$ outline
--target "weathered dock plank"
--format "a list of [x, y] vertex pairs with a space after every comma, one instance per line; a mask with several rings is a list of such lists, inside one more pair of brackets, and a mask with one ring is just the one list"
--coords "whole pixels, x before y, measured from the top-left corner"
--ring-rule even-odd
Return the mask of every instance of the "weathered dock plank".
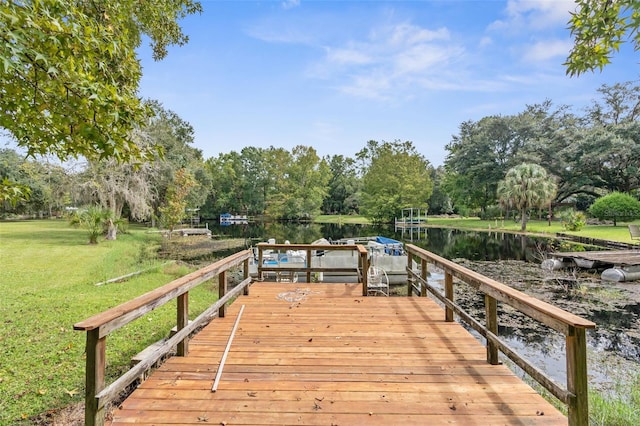
[[[422, 425], [456, 424], [473, 425], [500, 424], [567, 425], [566, 418], [503, 365], [489, 365], [486, 361], [486, 349], [458, 324], [444, 322], [444, 310], [428, 298], [389, 298], [361, 297], [361, 285], [259, 283], [251, 287], [251, 296], [243, 297], [230, 306], [225, 317], [214, 320], [190, 341], [188, 357], [173, 357], [150, 376], [113, 414], [112, 424], [214, 424], [237, 425], [298, 424], [313, 425], [383, 424]], [[217, 392], [211, 392], [211, 386], [241, 304], [245, 307], [224, 367]]]
[[559, 252], [553, 253], [550, 255], [557, 258], [570, 259], [582, 259], [603, 264], [601, 265], [620, 266], [629, 266], [640, 265], [640, 250], [612, 250], [610, 251], [597, 251], [575, 252]]

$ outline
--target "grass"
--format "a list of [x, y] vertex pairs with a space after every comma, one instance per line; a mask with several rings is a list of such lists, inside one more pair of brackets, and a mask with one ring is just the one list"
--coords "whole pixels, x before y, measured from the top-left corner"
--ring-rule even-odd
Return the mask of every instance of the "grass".
[[590, 392], [589, 398], [590, 410], [590, 425], [595, 426], [634, 426], [640, 424], [640, 373], [635, 373], [626, 383], [616, 385], [617, 389], [610, 394], [601, 392]]
[[[174, 264], [162, 266], [163, 261], [154, 257], [161, 240], [157, 234], [148, 234], [144, 228], [132, 227], [129, 234], [122, 235], [115, 241], [102, 241], [97, 245], [88, 245], [86, 231], [69, 227], [65, 221], [48, 221], [0, 222], [0, 345], [2, 352], [0, 359], [0, 425], [17, 424], [51, 409], [56, 409], [84, 400], [84, 358], [85, 334], [73, 330], [73, 324], [160, 286], [191, 271], [187, 267]], [[110, 335], [107, 344], [107, 383], [112, 381], [128, 368], [130, 358], [150, 344], [164, 337], [175, 323], [175, 303], [169, 303]], [[190, 316], [194, 317], [217, 299], [215, 284], [207, 283], [195, 289], [190, 296]], [[99, 286], [93, 284], [143, 269], [150, 270], [126, 281]]]
[[[562, 233], [584, 237], [630, 243], [640, 243], [638, 240], [632, 240], [626, 223], [618, 223], [618, 226], [608, 225], [586, 225], [581, 231], [565, 231], [560, 222], [554, 221], [550, 227], [546, 220], [534, 220], [527, 221], [526, 233], [539, 234], [551, 234]], [[468, 218], [448, 218], [428, 217], [426, 226], [435, 227], [448, 227], [460, 229], [478, 230], [489, 231], [498, 230], [510, 232], [520, 232], [521, 224], [512, 220], [503, 221], [497, 220], [482, 220], [476, 217]], [[370, 224], [369, 220], [363, 216], [353, 215], [344, 216], [338, 215], [320, 215], [313, 220], [317, 223], [356, 224]], [[633, 223], [640, 223], [639, 220]]]
[[314, 223], [320, 223], [343, 224], [369, 224], [371, 223], [368, 219], [363, 216], [355, 215], [320, 215], [314, 218]]

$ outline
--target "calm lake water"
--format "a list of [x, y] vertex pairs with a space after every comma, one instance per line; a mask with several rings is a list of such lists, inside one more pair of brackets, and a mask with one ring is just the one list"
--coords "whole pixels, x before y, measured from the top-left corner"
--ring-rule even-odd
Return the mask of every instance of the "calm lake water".
[[[559, 244], [552, 239], [496, 232], [479, 232], [442, 228], [427, 228], [417, 231], [395, 230], [393, 226], [314, 224], [267, 223], [243, 225], [221, 226], [212, 222], [209, 227], [214, 235], [237, 238], [248, 238], [248, 245], [274, 238], [279, 243], [289, 240], [294, 243], [310, 243], [321, 238], [334, 239], [381, 235], [414, 244], [449, 259], [464, 259], [477, 262], [488, 262], [483, 265], [501, 264], [505, 261], [519, 261], [531, 271], [532, 265], [539, 269], [541, 258], [548, 249]], [[631, 301], [621, 307], [607, 307], [607, 302], [596, 309], [586, 308], [584, 316], [578, 307], [574, 311], [566, 292], [559, 291], [550, 296], [547, 301], [586, 317], [597, 323], [597, 329], [588, 332], [590, 382], [598, 388], [608, 388], [631, 368], [640, 371], [640, 301]], [[499, 333], [511, 346], [560, 383], [565, 383], [566, 373], [564, 353], [564, 337], [546, 329], [528, 326], [527, 317], [510, 322], [501, 320]], [[482, 317], [484, 308], [482, 298], [461, 301], [466, 310], [477, 311]], [[429, 281], [436, 286], [440, 286], [444, 276], [433, 270]], [[524, 268], [522, 272], [516, 271], [513, 275], [525, 275]], [[534, 285], [540, 285], [540, 281], [534, 281]]]
[[425, 228], [411, 232], [404, 230], [395, 231], [393, 226], [357, 225], [274, 223], [265, 223], [242, 225], [220, 226], [216, 223], [209, 223], [209, 227], [214, 235], [251, 239], [252, 243], [266, 241], [270, 238], [275, 238], [278, 243], [282, 243], [286, 240], [296, 243], [307, 244], [321, 238], [335, 240], [343, 238], [373, 236], [379, 235], [409, 242], [449, 259], [462, 258], [473, 260], [500, 260], [509, 259], [535, 261], [540, 255], [539, 250], [552, 243], [552, 239], [528, 237], [509, 233], [463, 231], [444, 228]]

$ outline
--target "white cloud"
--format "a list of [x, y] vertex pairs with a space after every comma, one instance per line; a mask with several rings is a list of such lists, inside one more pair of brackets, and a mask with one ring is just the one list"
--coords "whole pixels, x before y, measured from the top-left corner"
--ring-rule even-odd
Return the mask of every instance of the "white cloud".
[[[433, 69], [449, 62], [450, 58], [455, 56], [450, 49], [442, 46], [423, 44], [413, 46], [402, 51], [393, 58], [393, 64], [398, 75], [403, 75], [427, 72]], [[462, 51], [457, 52], [462, 54]]]
[[481, 38], [479, 43], [479, 47], [485, 47], [489, 46], [493, 44], [493, 40], [491, 37], [485, 36]]
[[300, 5], [300, 0], [284, 0], [282, 3], [282, 7], [287, 10], [290, 9], [297, 7]]
[[330, 63], [345, 64], [345, 65], [352, 64], [361, 65], [370, 63], [374, 60], [366, 53], [354, 47], [348, 47], [346, 48], [326, 48], [327, 54], [326, 58]]
[[547, 28], [556, 27], [560, 24], [566, 24], [570, 17], [569, 12], [575, 8], [575, 2], [571, 0], [508, 0], [505, 12], [506, 18], [494, 21], [489, 25], [488, 29], [495, 31], [516, 31], [539, 30]]
[[424, 87], [422, 80], [431, 75], [448, 74], [442, 70], [455, 58], [464, 54], [464, 49], [451, 40], [449, 29], [441, 28], [434, 30], [403, 22], [393, 25], [386, 25], [370, 30], [368, 38], [358, 41], [351, 41], [341, 46], [327, 47], [324, 60], [313, 67], [313, 77], [343, 78], [337, 86], [340, 91], [349, 95], [371, 99], [387, 100], [409, 96], [413, 96], [415, 89]]
[[340, 91], [346, 94], [367, 99], [384, 100], [389, 100], [390, 98], [389, 92], [391, 92], [393, 85], [389, 75], [378, 72], [374, 72], [369, 74], [356, 75], [350, 83], [339, 87]]
[[434, 31], [422, 28], [410, 24], [405, 23], [382, 29], [382, 31], [373, 32], [373, 39], [380, 39], [392, 46], [398, 46], [411, 45], [439, 40], [448, 40], [450, 37], [449, 31], [444, 27]]
[[549, 40], [535, 43], [535, 44], [528, 46], [523, 55], [523, 60], [527, 62], [539, 62], [561, 57], [566, 57], [568, 54], [573, 44], [570, 40]]

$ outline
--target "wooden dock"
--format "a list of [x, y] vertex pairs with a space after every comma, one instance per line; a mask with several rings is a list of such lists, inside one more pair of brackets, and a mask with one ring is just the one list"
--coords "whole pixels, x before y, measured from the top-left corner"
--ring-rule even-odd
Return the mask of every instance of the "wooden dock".
[[[429, 298], [363, 297], [361, 284], [257, 283], [251, 286], [250, 295], [238, 298], [228, 309], [225, 317], [214, 320], [190, 341], [188, 357], [172, 357], [134, 391], [112, 415], [111, 424], [155, 424], [264, 425], [268, 424], [325, 425], [432, 425], [449, 424], [472, 425], [506, 424], [521, 425], [566, 425], [568, 419], [504, 366], [488, 364], [486, 348], [456, 322], [445, 322], [444, 310]], [[216, 392], [210, 390], [241, 305], [245, 305]]]
[[640, 265], [640, 250], [607, 250], [603, 251], [568, 252], [557, 252], [551, 253], [551, 257], [569, 261], [574, 261], [578, 266], [585, 265], [584, 267], [589, 268], [616, 267], [621, 267], [636, 266]]

